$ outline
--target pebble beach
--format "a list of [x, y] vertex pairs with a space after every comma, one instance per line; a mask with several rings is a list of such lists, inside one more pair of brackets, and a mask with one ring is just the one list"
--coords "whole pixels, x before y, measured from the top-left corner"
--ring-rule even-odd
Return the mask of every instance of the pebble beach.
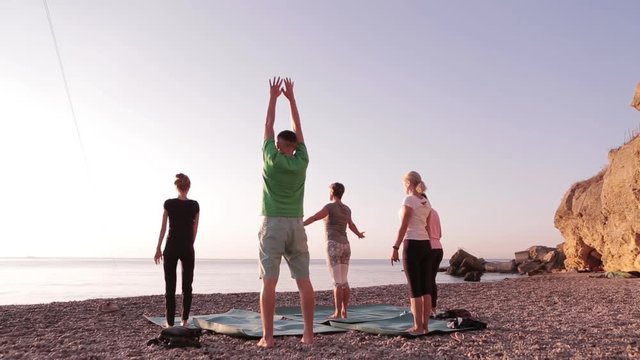
[[[164, 296], [148, 296], [111, 299], [121, 310], [104, 314], [96, 310], [105, 299], [30, 305], [0, 306], [0, 359], [216, 359], [220, 358], [307, 359], [407, 359], [420, 358], [455, 359], [640, 359], [640, 279], [594, 278], [592, 274], [564, 273], [488, 282], [449, 284], [439, 284], [439, 309], [465, 308], [477, 319], [489, 324], [486, 330], [412, 338], [381, 336], [352, 331], [316, 336], [314, 345], [302, 345], [299, 337], [278, 337], [275, 348], [263, 349], [256, 346], [257, 340], [207, 333], [202, 338], [202, 348], [168, 349], [157, 346], [147, 346], [147, 341], [157, 336], [162, 329], [144, 319], [143, 315], [158, 316], [164, 313]], [[258, 311], [258, 293], [195, 294], [192, 315], [222, 313], [232, 308]], [[351, 304], [384, 303], [408, 307], [407, 285], [389, 285], [353, 289]], [[292, 306], [298, 304], [298, 293], [282, 292], [277, 295], [277, 306]], [[332, 305], [332, 294], [328, 291], [320, 291], [316, 293], [317, 305]]]

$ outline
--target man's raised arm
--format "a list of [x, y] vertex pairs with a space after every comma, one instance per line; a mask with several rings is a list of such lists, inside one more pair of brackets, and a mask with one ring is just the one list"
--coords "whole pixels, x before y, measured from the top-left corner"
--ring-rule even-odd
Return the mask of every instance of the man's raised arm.
[[299, 113], [294, 95], [294, 83], [289, 77], [284, 79], [285, 88], [283, 91], [284, 94], [290, 102], [290, 107], [292, 122], [292, 129], [295, 133], [299, 143], [304, 143], [304, 139], [301, 126]]
[[276, 102], [278, 97], [282, 92], [281, 85], [282, 87], [282, 79], [274, 77], [274, 78], [269, 80], [270, 92], [270, 96], [269, 103], [267, 111], [265, 127], [264, 136], [264, 140], [271, 139], [275, 137], [274, 129], [275, 117]]

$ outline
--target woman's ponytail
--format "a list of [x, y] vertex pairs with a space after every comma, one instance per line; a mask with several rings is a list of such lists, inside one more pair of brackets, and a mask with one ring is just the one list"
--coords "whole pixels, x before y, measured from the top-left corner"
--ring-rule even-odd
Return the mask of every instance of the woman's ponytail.
[[419, 173], [415, 171], [411, 171], [407, 173], [406, 173], [404, 177], [404, 179], [409, 181], [410, 187], [418, 193], [421, 194], [425, 192], [427, 188], [421, 177]]

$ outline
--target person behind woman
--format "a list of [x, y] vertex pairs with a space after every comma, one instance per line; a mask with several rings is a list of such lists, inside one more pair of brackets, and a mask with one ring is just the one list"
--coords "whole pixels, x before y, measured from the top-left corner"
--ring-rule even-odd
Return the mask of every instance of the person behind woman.
[[347, 226], [355, 234], [360, 238], [364, 238], [364, 232], [360, 232], [352, 221], [350, 208], [341, 201], [345, 188], [341, 183], [332, 183], [329, 188], [329, 197], [331, 202], [325, 206], [318, 212], [304, 221], [305, 226], [310, 224], [318, 220], [324, 219], [326, 234], [327, 263], [329, 270], [334, 282], [334, 289], [335, 311], [329, 318], [347, 318], [347, 310], [350, 294], [350, 290], [347, 279], [348, 268], [351, 252], [346, 230]]
[[[443, 249], [440, 241], [441, 237], [441, 226], [438, 212], [432, 208], [427, 219], [427, 231], [430, 239], [430, 243], [432, 251], [431, 270], [431, 283], [432, 289], [431, 300], [432, 307], [431, 314], [435, 315], [436, 311], [437, 299], [438, 293], [437, 289], [436, 278], [440, 264], [443, 258]], [[423, 194], [425, 200], [427, 195]]]
[[428, 332], [428, 319], [431, 312], [432, 303], [431, 294], [433, 293], [431, 280], [432, 276], [431, 250], [427, 228], [427, 218], [431, 210], [430, 201], [423, 195], [427, 189], [419, 173], [412, 171], [404, 175], [404, 187], [407, 195], [400, 210], [401, 223], [396, 240], [393, 246], [391, 258], [391, 264], [399, 260], [399, 245], [403, 243], [403, 265], [411, 293], [410, 302], [414, 320], [414, 326], [406, 331], [412, 334], [423, 334]]
[[[198, 202], [187, 198], [191, 183], [189, 177], [181, 173], [176, 175], [175, 185], [179, 194], [177, 198], [165, 200], [164, 209], [160, 234], [154, 259], [157, 265], [164, 256], [164, 265], [166, 313], [167, 326], [173, 326], [175, 314], [176, 269], [179, 260], [182, 266], [182, 290], [183, 298], [182, 325], [187, 327], [192, 299], [192, 288], [195, 260], [194, 243], [197, 233], [200, 211]], [[166, 231], [167, 219], [169, 219], [169, 231], [164, 251], [161, 253], [161, 247]]]

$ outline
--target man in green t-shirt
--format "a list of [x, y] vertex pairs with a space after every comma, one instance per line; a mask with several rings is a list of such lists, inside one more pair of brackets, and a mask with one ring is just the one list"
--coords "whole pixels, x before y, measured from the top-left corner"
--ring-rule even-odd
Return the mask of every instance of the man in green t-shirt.
[[[299, 290], [304, 323], [303, 343], [309, 344], [313, 343], [313, 319], [315, 303], [314, 292], [309, 276], [309, 255], [306, 235], [302, 219], [305, 178], [309, 160], [301, 128], [299, 115], [293, 91], [294, 83], [288, 78], [283, 80], [278, 77], [270, 80], [270, 98], [266, 118], [263, 148], [263, 191], [262, 210], [263, 220], [259, 235], [259, 260], [262, 283], [260, 302], [263, 336], [258, 345], [264, 347], [274, 346], [273, 329], [273, 320], [275, 309], [275, 292], [279, 274], [281, 259], [284, 256], [291, 272], [291, 277], [295, 279]], [[274, 141], [274, 129], [276, 100], [282, 93], [289, 100], [293, 131], [285, 130], [280, 133]]]

